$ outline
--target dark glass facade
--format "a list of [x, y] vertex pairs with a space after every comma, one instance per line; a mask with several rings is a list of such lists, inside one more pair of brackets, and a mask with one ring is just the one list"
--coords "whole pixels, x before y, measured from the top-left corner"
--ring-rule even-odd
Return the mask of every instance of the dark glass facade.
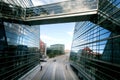
[[120, 76], [119, 78], [120, 72], [120, 33], [119, 29], [120, 29], [119, 23], [120, 7], [120, 1], [118, 0], [99, 0], [99, 6], [100, 6], [98, 10], [99, 15], [95, 18], [93, 17], [91, 21], [89, 21], [77, 22], [75, 26], [73, 39], [70, 56], [70, 62], [73, 67], [77, 70], [78, 75], [80, 78], [80, 80], [120, 80]]
[[39, 58], [40, 52], [39, 53], [40, 46], [39, 48], [40, 36], [40, 27], [38, 26], [31, 26], [19, 24], [5, 22], [1, 20], [0, 25], [0, 79], [3, 80], [15, 80], [21, 77], [22, 76], [37, 65], [39, 64]]
[[[116, 34], [113, 33], [108, 30], [105, 29], [100, 26], [97, 25], [91, 22], [87, 21], [83, 22], [77, 22], [75, 27], [74, 34], [72, 48], [70, 58], [72, 65], [79, 70], [80, 73], [78, 74], [82, 77], [80, 78], [85, 78], [82, 80], [105, 80], [116, 79], [120, 78], [117, 76], [119, 73], [119, 69], [120, 67], [118, 67], [120, 64], [120, 35]], [[113, 73], [115, 74], [110, 74]]]

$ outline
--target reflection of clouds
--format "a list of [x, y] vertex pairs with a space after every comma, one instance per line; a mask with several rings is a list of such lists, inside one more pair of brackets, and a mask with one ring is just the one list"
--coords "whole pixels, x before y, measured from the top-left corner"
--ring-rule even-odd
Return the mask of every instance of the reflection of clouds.
[[[37, 5], [44, 5], [41, 7], [45, 7], [44, 8], [47, 12], [49, 15], [57, 14], [60, 13], [58, 14], [63, 13], [73, 13], [82, 12], [89, 11], [97, 9], [97, 0], [58, 0], [60, 1], [52, 0], [32, 0], [34, 5], [37, 6], [35, 5], [39, 6]], [[40, 13], [39, 9], [35, 9], [35, 11], [34, 12], [39, 15]], [[46, 15], [45, 13], [44, 15], [40, 15], [42, 16]], [[56, 4], [51, 4], [54, 3]], [[50, 5], [45, 5], [48, 4]]]
[[64, 1], [68, 1], [66, 0], [32, 0], [33, 4], [36, 6], [48, 4], [60, 2]]
[[36, 6], [43, 5], [44, 3], [40, 0], [32, 0], [32, 1], [35, 7]]
[[67, 11], [70, 12], [81, 12], [93, 9], [97, 9], [97, 0], [91, 0], [93, 1], [87, 0], [70, 0], [72, 1], [68, 1], [61, 4], [61, 5], [63, 8], [63, 10], [67, 12]]
[[[85, 51], [86, 47], [89, 47], [90, 50], [92, 50], [93, 53], [97, 53], [98, 54], [99, 53], [99, 54], [103, 54], [105, 47], [106, 47], [107, 41], [103, 41], [98, 43], [92, 43], [93, 44], [85, 45], [85, 46], [83, 46], [82, 47], [78, 45], [78, 43], [81, 43], [81, 45], [87, 43], [87, 41], [81, 40], [80, 41], [74, 41], [72, 46], [74, 47], [74, 52], [78, 52], [80, 50], [84, 49]], [[98, 46], [98, 45], [100, 45]], [[85, 46], [87, 46], [85, 47]], [[76, 45], [77, 45], [77, 46]]]
[[68, 0], [41, 0], [39, 1], [44, 2], [44, 4], [56, 3], [59, 2], [66, 1]]
[[73, 36], [73, 31], [69, 32], [67, 32], [68, 35]]

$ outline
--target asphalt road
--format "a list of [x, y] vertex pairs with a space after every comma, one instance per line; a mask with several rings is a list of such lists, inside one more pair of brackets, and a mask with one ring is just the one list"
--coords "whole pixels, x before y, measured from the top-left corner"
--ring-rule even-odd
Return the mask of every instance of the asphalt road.
[[63, 56], [59, 56], [52, 59], [50, 59], [46, 62], [42, 63], [42, 70], [39, 69], [38, 73], [31, 79], [34, 80], [79, 80], [75, 73], [74, 72], [69, 65], [68, 61], [68, 57], [65, 55], [61, 55]]

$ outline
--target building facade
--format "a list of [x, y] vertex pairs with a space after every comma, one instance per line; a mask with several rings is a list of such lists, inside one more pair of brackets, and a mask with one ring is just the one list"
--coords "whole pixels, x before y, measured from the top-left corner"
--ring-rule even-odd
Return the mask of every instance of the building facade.
[[63, 54], [65, 49], [65, 48], [64, 44], [53, 44], [55, 45], [51, 45], [50, 48], [51, 50], [55, 50], [60, 51], [60, 54]]
[[[0, 79], [3, 80], [16, 80], [22, 76], [37, 65], [39, 63], [40, 47], [39, 43], [40, 41], [40, 28], [39, 26], [35, 26], [23, 25], [23, 23], [19, 22], [15, 23], [9, 22], [4, 21], [4, 19], [0, 18]], [[21, 10], [20, 13], [18, 13], [13, 10], [15, 9], [11, 9], [13, 6], [21, 8], [21, 7], [25, 8], [27, 7], [31, 7], [32, 5], [32, 4], [31, 0], [27, 0], [25, 3], [24, 0], [21, 4], [21, 0], [13, 1], [4, 0], [3, 2], [0, 1], [1, 5], [0, 3], [1, 8], [4, 8], [3, 13], [7, 14], [8, 12], [8, 16], [13, 15], [19, 19], [22, 12]], [[17, 11], [19, 12], [19, 10]], [[4, 16], [3, 14], [2, 16]]]
[[78, 22], [75, 27], [73, 41], [72, 48], [70, 56], [71, 63], [78, 71], [79, 77], [84, 80], [108, 80], [113, 79], [111, 80], [117, 79], [115, 80], [119, 79], [119, 76], [118, 76], [120, 73], [119, 74], [120, 69], [119, 64], [120, 66], [120, 35], [103, 28], [100, 26], [91, 22], [87, 21], [83, 22]]
[[[110, 79], [114, 80], [118, 80], [120, 79], [118, 75], [120, 75], [120, 41], [120, 34], [116, 33], [115, 33], [100, 26], [96, 24], [89, 21], [86, 21], [82, 22], [78, 22], [75, 27], [73, 40], [70, 57], [70, 61], [72, 66], [76, 69], [77, 69], [78, 73], [79, 76], [81, 80], [110, 80]], [[115, 24], [111, 24], [109, 25], [113, 25]]]
[[[3, 80], [16, 80], [25, 74], [37, 65], [39, 64], [40, 51], [40, 44], [39, 46], [40, 38], [40, 27], [36, 25], [36, 26], [25, 25], [25, 24], [20, 21], [19, 21], [15, 23], [12, 20], [14, 18], [15, 20], [15, 18], [19, 19], [24, 17], [25, 16], [24, 12], [25, 8], [32, 7], [33, 5], [31, 0], [13, 0], [15, 1], [7, 0], [1, 0], [0, 3], [1, 10], [0, 11], [0, 79]], [[5, 20], [4, 17], [11, 18], [12, 18], [12, 19], [8, 21]]]
[[4, 22], [4, 21], [0, 23], [0, 34], [1, 32], [0, 37], [0, 78], [4, 80], [11, 79], [17, 79], [30, 70], [36, 66], [39, 62], [39, 55], [40, 55], [39, 51], [40, 47], [39, 48], [40, 36], [39, 38], [40, 32], [40, 28], [37, 26], [31, 26], [19, 24]]
[[77, 22], [75, 26], [73, 39], [70, 56], [70, 61], [71, 65], [75, 68], [77, 73], [81, 80], [118, 80], [120, 79], [118, 75], [120, 75], [120, 30], [119, 32], [120, 28], [119, 22], [120, 16], [119, 18], [120, 13], [119, 8], [120, 10], [120, 1], [118, 0], [103, 0], [105, 1], [99, 0], [98, 13], [100, 15], [91, 18], [91, 21], [87, 21]]
[[0, 3], [1, 11], [0, 9], [0, 79], [3, 80], [16, 80], [25, 74], [37, 65], [39, 64], [40, 48], [39, 41], [40, 43], [40, 27], [36, 25], [36, 26], [25, 25], [25, 24], [20, 21], [16, 22], [18, 23], [13, 23], [15, 22], [11, 20], [10, 22], [5, 21], [5, 19], [1, 17], [13, 17], [18, 19], [22, 17], [24, 15], [23, 13], [23, 9], [33, 6], [32, 1], [30, 0], [13, 0], [15, 1], [7, 0], [2, 0], [1, 2], [0, 0], [1, 5]]
[[46, 55], [46, 43], [44, 43], [41, 39], [40, 42], [40, 49], [41, 57], [43, 57], [43, 59]]

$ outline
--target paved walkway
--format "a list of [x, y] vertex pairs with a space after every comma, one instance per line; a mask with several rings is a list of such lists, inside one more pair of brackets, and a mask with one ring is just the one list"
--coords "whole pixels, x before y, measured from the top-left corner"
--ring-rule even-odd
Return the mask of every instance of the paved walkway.
[[64, 57], [65, 56], [61, 56], [61, 57], [56, 58], [56, 61], [52, 60], [52, 59], [46, 62], [42, 63], [42, 67], [43, 67], [41, 71], [39, 64], [37, 67], [35, 68], [37, 69], [35, 69], [25, 77], [20, 80], [79, 80], [75, 73], [74, 72], [71, 68], [68, 63], [66, 64]]

